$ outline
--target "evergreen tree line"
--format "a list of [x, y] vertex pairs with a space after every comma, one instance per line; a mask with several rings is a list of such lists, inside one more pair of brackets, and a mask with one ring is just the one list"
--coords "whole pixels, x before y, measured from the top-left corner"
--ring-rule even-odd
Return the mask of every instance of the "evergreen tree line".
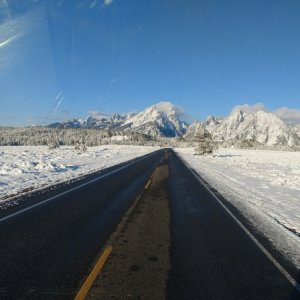
[[56, 145], [58, 146], [63, 145], [75, 146], [78, 144], [84, 144], [89, 147], [94, 146], [110, 144], [129, 144], [142, 145], [147, 144], [153, 140], [150, 137], [144, 134], [120, 131], [121, 132], [95, 129], [51, 128], [40, 127], [22, 128], [0, 127], [0, 146], [16, 146], [23, 145], [34, 146], [45, 145], [43, 146]]

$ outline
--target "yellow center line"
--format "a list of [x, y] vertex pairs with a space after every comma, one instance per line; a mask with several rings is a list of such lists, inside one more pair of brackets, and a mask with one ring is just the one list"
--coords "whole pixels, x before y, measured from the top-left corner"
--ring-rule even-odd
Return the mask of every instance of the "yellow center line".
[[93, 283], [97, 277], [104, 265], [107, 259], [112, 251], [113, 247], [112, 246], [108, 246], [103, 252], [96, 264], [87, 278], [79, 291], [74, 299], [75, 300], [84, 300], [86, 297], [88, 293], [91, 288]]
[[148, 189], [151, 183], [151, 178], [147, 183], [145, 187], [145, 189]]

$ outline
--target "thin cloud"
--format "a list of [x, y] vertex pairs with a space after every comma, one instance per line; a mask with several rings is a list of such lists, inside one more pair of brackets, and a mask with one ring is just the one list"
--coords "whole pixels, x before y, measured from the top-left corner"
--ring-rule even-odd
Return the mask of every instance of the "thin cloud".
[[101, 119], [107, 119], [111, 118], [112, 114], [110, 113], [95, 111], [89, 111], [88, 114], [96, 119], [100, 120]]
[[22, 36], [17, 34], [16, 35], [6, 39], [6, 40], [0, 42], [0, 48], [7, 46], [16, 39], [20, 36]]
[[257, 103], [253, 105], [244, 104], [235, 106], [232, 110], [232, 113], [236, 111], [238, 111], [242, 110], [243, 112], [250, 113], [255, 113], [259, 111], [268, 111], [268, 110], [263, 103]]
[[52, 112], [52, 114], [55, 114], [58, 109], [61, 105], [64, 99], [64, 94], [63, 96], [62, 92], [59, 92], [58, 95], [57, 94], [55, 101], [56, 99], [56, 104]]
[[2, 0], [0, 3], [0, 13], [3, 17], [4, 15], [8, 18], [11, 18], [11, 15], [10, 10], [8, 5], [7, 0]]
[[182, 107], [175, 105], [168, 101], [163, 101], [155, 105], [155, 107], [159, 110], [157, 111], [168, 113], [172, 111], [175, 111], [176, 115], [180, 118], [179, 119], [188, 123], [189, 123], [192, 121], [192, 117], [186, 113], [184, 109]]
[[107, 94], [109, 95], [113, 86], [118, 80], [117, 76], [116, 78], [111, 79], [109, 85], [108, 84]]
[[29, 13], [25, 13], [24, 15], [18, 17], [10, 18], [6, 19], [0, 26], [0, 70], [2, 71], [6, 69], [17, 65], [22, 56], [24, 49], [22, 45], [18, 41], [22, 39], [41, 24], [42, 20], [42, 9], [35, 9]]
[[263, 103], [256, 103], [258, 104], [250, 105], [246, 104], [240, 105], [235, 106], [232, 111], [232, 113], [238, 111], [242, 110], [243, 112], [250, 113], [255, 113], [259, 111], [263, 111], [270, 112], [276, 115], [286, 123], [290, 125], [300, 124], [300, 109], [291, 109], [286, 107], [282, 107], [277, 109], [273, 111], [269, 110]]
[[287, 123], [292, 125], [299, 124], [300, 124], [300, 109], [290, 109], [286, 107], [282, 107], [273, 112], [276, 114], [276, 115]]
[[2, 47], [7, 45], [14, 40], [27, 34], [34, 29], [40, 24], [41, 17], [40, 14], [41, 10], [33, 10], [35, 11], [22, 15], [24, 16], [17, 17], [13, 19], [8, 19], [7, 21], [0, 25], [0, 43]]
[[168, 101], [162, 101], [156, 104], [155, 105], [156, 109], [158, 109], [158, 111], [163, 112], [170, 113], [168, 112], [174, 111], [179, 115], [184, 113], [184, 110], [180, 107], [175, 105]]
[[104, 0], [103, 5], [106, 7], [110, 6], [113, 2], [115, 0]]
[[97, 0], [93, 1], [92, 1], [89, 6], [91, 9], [95, 8], [97, 6], [98, 2]]

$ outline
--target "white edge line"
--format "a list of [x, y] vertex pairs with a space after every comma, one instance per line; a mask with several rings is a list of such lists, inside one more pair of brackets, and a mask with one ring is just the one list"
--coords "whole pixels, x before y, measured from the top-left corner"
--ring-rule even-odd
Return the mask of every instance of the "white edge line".
[[89, 184], [104, 178], [130, 166], [139, 162], [145, 159], [157, 151], [155, 151], [144, 155], [145, 156], [139, 158], [128, 164], [101, 176], [73, 188], [61, 193], [30, 206], [11, 214], [0, 219], [0, 223], [11, 218], [30, 210], [33, 208], [40, 206], [59, 197], [69, 193]]
[[200, 178], [198, 173], [191, 168], [185, 160], [180, 158], [181, 160], [184, 164], [192, 173], [196, 178], [208, 191], [217, 201], [223, 208], [233, 219], [250, 238], [266, 256], [275, 266], [286, 278], [295, 288], [298, 292], [299, 294], [300, 292], [300, 286], [297, 282], [285, 269], [268, 251], [254, 236], [237, 218], [223, 203], [211, 190], [204, 181]]

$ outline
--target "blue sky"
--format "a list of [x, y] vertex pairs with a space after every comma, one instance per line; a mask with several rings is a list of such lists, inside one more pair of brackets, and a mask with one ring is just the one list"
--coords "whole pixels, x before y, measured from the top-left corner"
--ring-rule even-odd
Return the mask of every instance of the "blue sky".
[[149, 1], [133, 0], [0, 0], [0, 125], [16, 125], [47, 124], [55, 121], [86, 116], [90, 111], [117, 112], [139, 111], [165, 99], [184, 109], [191, 118], [203, 120], [208, 114], [227, 115], [235, 105], [262, 103], [271, 111], [284, 107], [300, 109], [300, 0], [236, 0], [232, 1], [214, 0], [153, 0]]

